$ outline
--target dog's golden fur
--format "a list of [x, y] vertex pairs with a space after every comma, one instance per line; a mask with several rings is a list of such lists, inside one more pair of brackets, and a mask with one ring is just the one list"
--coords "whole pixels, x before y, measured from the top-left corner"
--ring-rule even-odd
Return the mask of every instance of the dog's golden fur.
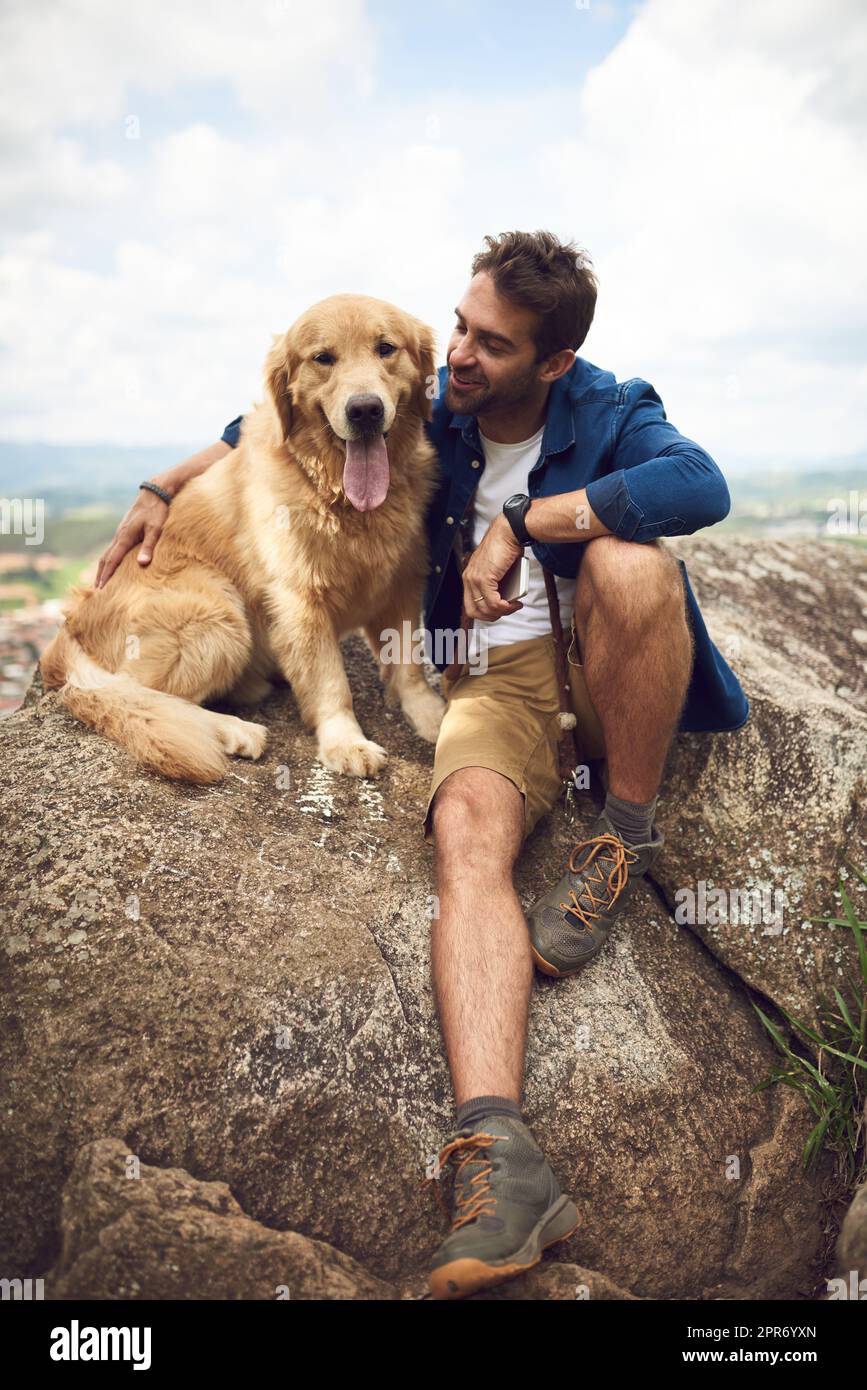
[[[64, 624], [40, 661], [45, 682], [80, 720], [127, 748], [142, 764], [169, 777], [207, 784], [225, 775], [227, 753], [256, 758], [264, 749], [267, 733], [261, 725], [200, 706], [214, 699], [248, 706], [267, 694], [272, 676], [290, 682], [304, 723], [317, 733], [317, 756], [332, 770], [365, 776], [379, 773], [387, 752], [365, 737], [357, 722], [339, 647], [340, 636], [360, 628], [378, 657], [390, 630], [401, 634], [401, 660], [380, 665], [389, 704], [399, 704], [413, 727], [424, 739], [435, 741], [444, 707], [402, 636], [417, 629], [429, 556], [423, 518], [436, 481], [436, 456], [424, 433], [434, 373], [432, 334], [422, 323], [387, 303], [361, 296], [339, 294], [314, 306], [275, 342], [265, 364], [266, 399], [246, 415], [239, 447], [185, 487], [173, 501], [150, 567], [142, 568], [131, 550], [105, 589], [74, 589]], [[370, 392], [383, 401], [390, 479], [385, 501], [369, 510], [356, 510], [342, 487], [349, 398]], [[327, 351], [334, 362], [314, 361]], [[397, 350], [381, 357], [383, 343]]]

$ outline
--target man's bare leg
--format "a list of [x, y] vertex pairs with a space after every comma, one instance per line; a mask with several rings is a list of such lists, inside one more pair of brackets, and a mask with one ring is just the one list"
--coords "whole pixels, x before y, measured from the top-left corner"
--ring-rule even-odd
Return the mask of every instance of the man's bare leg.
[[625, 542], [613, 536], [588, 541], [579, 572], [575, 613], [587, 689], [602, 726], [608, 770], [608, 786], [603, 814], [597, 818], [579, 860], [572, 852], [564, 875], [538, 898], [527, 914], [533, 959], [542, 973], [559, 978], [578, 973], [600, 954], [620, 914], [627, 908], [637, 882], [649, 872], [665, 841], [655, 822], [657, 795], [668, 750], [677, 725], [692, 667], [691, 641], [681, 573], [676, 561], [660, 545]]
[[570, 1236], [579, 1224], [579, 1210], [561, 1188], [540, 1147], [525, 1124], [520, 1107], [532, 971], [526, 921], [512, 883], [512, 867], [523, 842], [524, 810], [521, 794], [513, 782], [493, 770], [475, 767], [451, 772], [435, 794], [432, 815], [440, 905], [432, 936], [433, 976], [458, 1113], [458, 1131], [438, 1154], [444, 1166], [454, 1165], [452, 1228], [432, 1258], [429, 1285], [435, 1298], [459, 1298], [495, 1285], [536, 1264], [547, 1247]]
[[608, 767], [608, 790], [615, 796], [634, 803], [649, 803], [658, 791], [668, 750], [679, 719], [692, 668], [692, 640], [686, 616], [683, 583], [677, 561], [655, 543], [638, 544], [610, 536], [588, 541], [579, 572], [575, 612], [587, 688], [603, 729]]
[[502, 1096], [520, 1104], [532, 969], [526, 920], [512, 882], [512, 868], [523, 843], [524, 807], [520, 791], [510, 779], [492, 770], [475, 766], [452, 772], [437, 789], [432, 811], [439, 911], [432, 928], [432, 968], [434, 985], [456, 1104], [484, 1095]]

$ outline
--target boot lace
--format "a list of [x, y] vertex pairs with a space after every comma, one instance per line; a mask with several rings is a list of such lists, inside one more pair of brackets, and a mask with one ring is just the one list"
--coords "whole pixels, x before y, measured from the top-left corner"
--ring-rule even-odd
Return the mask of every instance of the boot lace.
[[[573, 888], [569, 893], [570, 901], [559, 903], [560, 909], [574, 914], [588, 931], [602, 911], [610, 911], [627, 882], [629, 866], [639, 858], [619, 837], [606, 832], [588, 840], [578, 842], [570, 853], [568, 866], [571, 873], [584, 875], [580, 893], [587, 899], [586, 908]], [[582, 849], [586, 852], [580, 865], [574, 861]], [[594, 886], [603, 890], [598, 898], [594, 892]]]
[[[443, 1147], [438, 1156], [440, 1172], [450, 1162], [454, 1163], [455, 1214], [450, 1229], [456, 1230], [482, 1214], [493, 1214], [497, 1201], [490, 1188], [491, 1161], [485, 1152], [500, 1136], [480, 1132], [472, 1135], [458, 1137]], [[436, 1197], [447, 1220], [449, 1213], [440, 1189], [439, 1176], [425, 1179], [426, 1183], [433, 1183]], [[460, 1182], [462, 1175], [473, 1164], [479, 1165], [479, 1171], [470, 1177], [468, 1173], [465, 1182]]]

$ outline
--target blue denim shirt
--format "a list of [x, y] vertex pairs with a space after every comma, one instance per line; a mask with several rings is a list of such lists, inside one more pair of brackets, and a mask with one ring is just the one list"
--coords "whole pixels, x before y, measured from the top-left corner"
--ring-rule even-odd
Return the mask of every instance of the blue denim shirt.
[[[584, 489], [593, 512], [618, 537], [639, 543], [663, 536], [687, 535], [723, 519], [731, 507], [726, 483], [713, 458], [669, 423], [660, 398], [650, 384], [638, 378], [619, 383], [613, 375], [578, 357], [572, 368], [551, 387], [540, 456], [528, 476], [527, 491], [531, 499]], [[453, 541], [485, 465], [476, 417], [451, 414], [444, 402], [447, 368], [441, 366], [429, 434], [439, 456], [440, 483], [428, 509], [427, 526], [432, 562], [423, 602], [424, 624], [429, 633], [459, 629], [463, 589]], [[749, 703], [736, 677], [707, 632], [683, 562], [679, 560], [695, 647], [693, 672], [679, 726], [682, 731], [729, 731], [741, 727], [749, 717]], [[576, 577], [584, 551], [583, 542], [532, 543], [535, 558], [558, 576]], [[238, 442], [242, 416], [225, 429], [222, 439], [234, 448]], [[441, 671], [448, 658], [435, 661]]]

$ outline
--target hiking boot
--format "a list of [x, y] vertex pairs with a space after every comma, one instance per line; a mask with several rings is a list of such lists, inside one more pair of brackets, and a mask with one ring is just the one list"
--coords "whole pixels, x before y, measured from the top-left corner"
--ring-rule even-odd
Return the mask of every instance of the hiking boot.
[[592, 826], [590, 838], [575, 845], [569, 857], [567, 872], [554, 887], [537, 900], [528, 915], [532, 955], [539, 970], [549, 976], [560, 977], [578, 973], [600, 952], [612, 929], [615, 919], [627, 905], [637, 882], [654, 862], [663, 843], [663, 835], [654, 827], [652, 842], [639, 845], [625, 844], [604, 812]]
[[[539, 1262], [543, 1249], [567, 1237], [576, 1229], [580, 1218], [573, 1202], [563, 1194], [542, 1152], [524, 1122], [510, 1115], [493, 1114], [482, 1118], [476, 1126], [462, 1128], [450, 1137], [438, 1155], [441, 1172], [450, 1164], [454, 1170], [452, 1229], [432, 1259], [429, 1286], [434, 1299], [457, 1299], [498, 1284], [527, 1271]], [[437, 1182], [437, 1196], [448, 1217], [437, 1179], [428, 1180]]]

